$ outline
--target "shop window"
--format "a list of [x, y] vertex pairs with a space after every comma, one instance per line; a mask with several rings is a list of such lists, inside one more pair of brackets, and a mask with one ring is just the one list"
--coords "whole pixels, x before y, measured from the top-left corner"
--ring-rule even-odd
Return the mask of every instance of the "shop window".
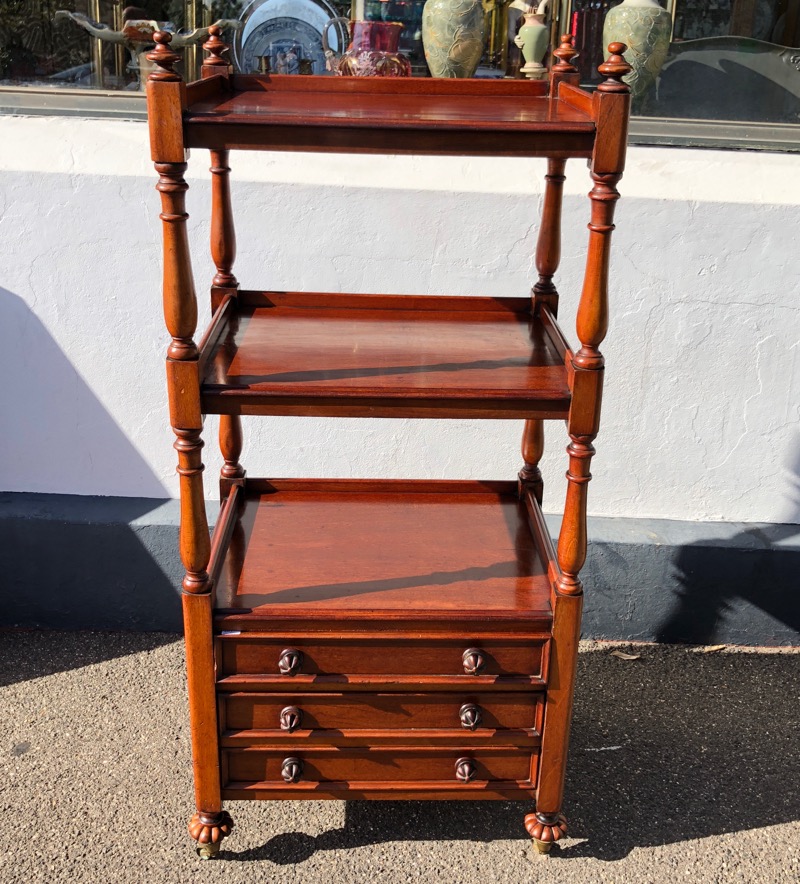
[[[204, 28], [217, 20], [227, 20], [226, 40], [232, 45], [232, 61], [242, 73], [262, 69], [292, 73], [325, 73], [321, 36], [328, 20], [341, 16], [404, 23], [400, 49], [410, 59], [414, 76], [427, 76], [421, 39], [422, 0], [130, 0], [0, 0], [0, 110], [24, 111], [26, 95], [49, 95], [43, 106], [58, 109], [51, 96], [83, 95], [82, 111], [101, 106], [111, 113], [121, 105], [120, 93], [139, 97], [148, 72], [147, 54], [155, 23], [176, 33], [173, 46], [183, 55], [182, 74], [189, 80], [199, 75]], [[633, 140], [669, 143], [727, 144], [800, 150], [800, 0], [660, 0], [667, 23], [662, 62], [647, 89], [640, 89], [634, 100]], [[597, 66], [602, 60], [606, 18], [615, 7], [635, 5], [643, 0], [550, 0], [547, 21], [553, 41], [562, 33], [572, 33], [580, 53], [576, 62], [585, 86], [597, 84]], [[537, 0], [483, 0], [487, 15], [486, 51], [477, 76], [518, 76], [522, 62], [512, 38], [525, 10], [538, 5]], [[326, 29], [332, 49], [339, 51], [347, 36], [341, 22]], [[129, 116], [143, 115], [142, 104], [128, 99]]]

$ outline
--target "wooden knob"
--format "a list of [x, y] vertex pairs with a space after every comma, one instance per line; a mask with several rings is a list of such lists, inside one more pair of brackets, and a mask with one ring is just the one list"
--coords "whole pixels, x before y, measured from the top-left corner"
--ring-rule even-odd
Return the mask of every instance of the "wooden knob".
[[468, 783], [475, 778], [477, 771], [474, 761], [470, 758], [464, 757], [458, 759], [455, 764], [456, 774], [456, 778], [461, 782]]
[[466, 703], [460, 708], [459, 715], [462, 726], [467, 729], [474, 730], [481, 724], [482, 718], [482, 711], [478, 705], [471, 703]]
[[222, 32], [222, 28], [216, 24], [209, 27], [208, 32], [209, 36], [207, 40], [203, 45], [203, 49], [211, 54], [204, 60], [204, 64], [213, 67], [228, 67], [229, 62], [222, 56], [228, 52], [228, 45], [221, 39]]
[[172, 68], [181, 60], [181, 56], [169, 48], [169, 44], [172, 40], [172, 33], [158, 30], [153, 33], [153, 39], [156, 45], [154, 49], [147, 53], [146, 58], [153, 62], [155, 66], [147, 79], [151, 81], [180, 81], [181, 77]]
[[288, 706], [283, 708], [280, 714], [280, 729], [291, 733], [300, 727], [302, 720], [302, 712], [297, 706]]
[[281, 773], [284, 780], [288, 783], [297, 783], [301, 778], [303, 771], [303, 763], [301, 759], [294, 757], [287, 757], [282, 763]]
[[630, 86], [622, 79], [633, 70], [625, 59], [624, 54], [628, 48], [625, 43], [613, 42], [608, 45], [609, 58], [598, 67], [599, 74], [609, 78], [597, 86], [598, 91], [609, 93], [630, 93]]
[[465, 673], [471, 675], [477, 675], [485, 668], [486, 660], [484, 653], [479, 648], [469, 648], [463, 652], [462, 660]]
[[286, 675], [295, 675], [299, 670], [303, 661], [303, 653], [293, 648], [289, 648], [282, 651], [279, 658], [278, 667], [281, 674]]
[[561, 35], [561, 42], [559, 48], [553, 50], [553, 54], [557, 57], [558, 61], [553, 66], [553, 70], [563, 74], [570, 73], [577, 73], [577, 69], [572, 63], [573, 59], [580, 53], [574, 48], [574, 37], [570, 34]]

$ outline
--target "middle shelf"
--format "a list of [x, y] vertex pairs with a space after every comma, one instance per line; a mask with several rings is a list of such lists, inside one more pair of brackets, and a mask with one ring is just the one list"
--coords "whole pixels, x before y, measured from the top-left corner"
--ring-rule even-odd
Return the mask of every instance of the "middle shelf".
[[[504, 629], [509, 624], [545, 631], [550, 627], [552, 549], [538, 505], [528, 492], [521, 501], [514, 482], [391, 480], [247, 479], [226, 498], [214, 536], [210, 569], [215, 585], [215, 607], [218, 629], [275, 628], [276, 620], [343, 625], [370, 621], [381, 630], [407, 618], [448, 623], [474, 621], [484, 628]], [[529, 672], [531, 645], [523, 640], [517, 650], [508, 650], [505, 664], [499, 655], [497, 674]], [[383, 671], [397, 671], [398, 661], [385, 656], [379, 663]], [[330, 661], [319, 669], [336, 673], [339, 661]]]
[[554, 319], [544, 308], [534, 317], [529, 298], [330, 294], [244, 291], [223, 300], [201, 345], [201, 392], [203, 412], [215, 414], [465, 418], [566, 419], [570, 407], [569, 348]]

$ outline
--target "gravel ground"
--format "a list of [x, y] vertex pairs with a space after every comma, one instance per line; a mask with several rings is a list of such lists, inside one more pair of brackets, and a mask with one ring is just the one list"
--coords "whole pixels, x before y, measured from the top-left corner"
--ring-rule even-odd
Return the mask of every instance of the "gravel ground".
[[628, 661], [610, 655], [616, 647], [588, 643], [581, 654], [566, 802], [572, 833], [546, 859], [535, 855], [521, 824], [529, 806], [521, 803], [341, 802], [228, 803], [237, 827], [217, 861], [199, 862], [184, 828], [193, 803], [181, 641], [166, 634], [0, 633], [0, 711], [3, 735], [0, 800], [6, 831], [0, 847], [0, 882], [149, 882], [456, 882], [790, 882], [800, 882], [800, 743], [798, 736], [800, 657], [797, 653], [735, 652], [646, 645], [631, 649], [641, 659]]

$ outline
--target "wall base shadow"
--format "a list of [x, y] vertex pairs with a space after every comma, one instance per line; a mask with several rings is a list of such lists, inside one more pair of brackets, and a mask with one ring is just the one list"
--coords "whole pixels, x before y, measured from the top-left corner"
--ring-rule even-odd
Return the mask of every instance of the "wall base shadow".
[[[800, 794], [796, 774], [796, 698], [800, 689], [800, 667], [797, 654], [705, 653], [685, 648], [650, 646], [637, 648], [643, 659], [627, 662], [610, 656], [609, 650], [581, 654], [564, 810], [570, 822], [570, 840], [553, 850], [554, 858], [591, 857], [608, 861], [623, 859], [635, 848], [653, 847], [800, 820]], [[390, 802], [347, 801], [344, 826], [315, 837], [299, 832], [277, 834], [260, 847], [238, 852], [224, 848], [220, 856], [229, 861], [266, 861], [279, 865], [300, 864], [319, 850], [340, 850], [393, 841], [465, 840], [479, 842], [509, 839], [527, 840], [522, 821], [531, 804], [516, 802]]]

